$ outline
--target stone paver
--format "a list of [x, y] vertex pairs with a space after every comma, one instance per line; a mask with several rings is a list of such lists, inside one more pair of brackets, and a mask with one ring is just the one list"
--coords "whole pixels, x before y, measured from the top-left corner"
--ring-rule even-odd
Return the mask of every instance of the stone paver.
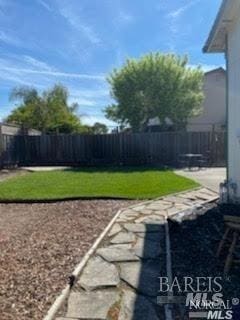
[[85, 268], [79, 281], [79, 284], [86, 290], [93, 290], [98, 289], [102, 287], [113, 287], [118, 285], [120, 280], [119, 277], [118, 271], [115, 265], [107, 262], [102, 259], [103, 258], [97, 257], [95, 257], [91, 259], [90, 260]]
[[77, 320], [73, 318], [71, 318], [67, 317], [69, 318], [63, 317], [59, 317], [55, 319], [58, 320]]
[[147, 207], [146, 206], [145, 204], [141, 205], [137, 205], [134, 207], [132, 207], [132, 210], [138, 212], [140, 212], [141, 214], [142, 210], [143, 210]]
[[121, 226], [117, 223], [115, 224], [114, 225], [112, 229], [111, 229], [109, 233], [109, 237], [111, 237], [117, 234], [118, 233], [122, 230]]
[[148, 208], [142, 210], [140, 215], [142, 216], [143, 215], [147, 215], [152, 214], [153, 210], [152, 212], [152, 209], [146, 209]]
[[160, 307], [156, 307], [159, 287], [159, 276], [166, 276], [164, 259], [165, 253], [165, 222], [170, 220], [180, 222], [187, 217], [193, 218], [200, 214], [202, 206], [206, 201], [211, 201], [217, 199], [217, 194], [206, 188], [202, 188], [164, 197], [160, 199], [145, 202], [123, 210], [87, 265], [80, 276], [77, 288], [70, 294], [66, 313], [60, 315], [66, 320], [71, 318], [83, 320], [109, 319], [109, 311], [113, 305], [120, 307], [118, 320], [158, 320], [163, 318], [159, 313]]
[[133, 245], [133, 243], [116, 244], [112, 244], [110, 243], [108, 247], [105, 248], [116, 248], [127, 249], [131, 249]]
[[124, 224], [124, 228], [129, 231], [134, 233], [145, 232], [157, 232], [161, 231], [161, 226], [159, 225], [149, 225], [142, 223], [127, 223], [129, 224]]
[[107, 316], [110, 309], [113, 305], [119, 298], [119, 293], [114, 290], [103, 290], [98, 292], [92, 291], [94, 292], [72, 292], [69, 297], [68, 302], [68, 308], [66, 316], [67, 317], [84, 320], [89, 319], [89, 320], [94, 319], [103, 320], [107, 320]]
[[127, 283], [138, 292], [147, 296], [157, 297], [159, 288], [159, 277], [162, 275], [160, 271], [164, 268], [160, 264], [159, 258], [155, 260], [151, 260], [147, 261], [138, 262], [120, 263], [120, 276], [123, 281]]
[[139, 237], [145, 239], [146, 241], [148, 240], [160, 243], [160, 241], [164, 239], [164, 232], [162, 228], [162, 231], [157, 233], [138, 233], [136, 234], [138, 238]]
[[167, 202], [169, 201], [160, 200], [158, 200], [153, 202], [149, 204], [148, 203], [147, 209], [152, 210], [157, 210], [157, 211], [161, 210], [165, 210], [169, 208], [173, 205], [171, 201]]
[[59, 317], [55, 319], [58, 320], [77, 320], [73, 318], [71, 318], [67, 317], [69, 318], [63, 317]]
[[151, 240], [147, 240], [143, 238], [139, 238], [133, 248], [134, 251], [137, 256], [143, 259], [154, 259], [158, 257], [160, 255], [161, 251], [160, 243], [156, 242], [153, 243]]
[[115, 244], [119, 244], [130, 243], [134, 241], [135, 241], [135, 237], [134, 234], [127, 232], [121, 232], [117, 234], [110, 242], [110, 243]]
[[135, 221], [138, 223], [143, 223], [147, 225], [148, 226], [154, 224], [156, 224], [159, 228], [159, 224], [160, 225], [165, 223], [165, 219], [164, 217], [159, 215], [154, 214], [152, 215], [148, 215], [150, 216], [140, 218]]
[[137, 295], [133, 292], [124, 290], [123, 297], [122, 299], [120, 312], [118, 320], [148, 320], [146, 319], [153, 320], [159, 320], [159, 319], [153, 306], [145, 297], [141, 295]]
[[179, 204], [191, 205], [191, 203], [185, 199], [178, 196], [168, 196], [168, 200], [175, 203], [176, 206], [176, 203]]
[[139, 260], [138, 256], [135, 255], [135, 250], [129, 249], [119, 248], [115, 247], [115, 248], [108, 247], [106, 248], [101, 248], [97, 250], [97, 254], [101, 256], [104, 259], [110, 262], [138, 261]]

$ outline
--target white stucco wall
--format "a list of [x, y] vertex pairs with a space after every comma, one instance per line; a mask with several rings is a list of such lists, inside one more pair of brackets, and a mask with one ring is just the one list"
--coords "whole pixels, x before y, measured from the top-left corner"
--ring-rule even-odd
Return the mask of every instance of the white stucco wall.
[[226, 73], [223, 69], [218, 69], [213, 71], [206, 73], [204, 77], [204, 84], [203, 89], [205, 98], [202, 107], [202, 111], [201, 115], [190, 120], [188, 127], [187, 126], [188, 131], [209, 131], [213, 130], [213, 125], [215, 130], [221, 130], [226, 122]]
[[238, 19], [231, 29], [228, 34], [228, 51], [227, 55], [228, 65], [228, 180], [233, 187], [235, 183], [237, 187], [236, 192], [234, 192], [234, 188], [229, 187], [229, 192], [230, 200], [235, 201], [240, 201], [240, 137], [237, 139], [237, 134], [240, 135], [240, 19]]

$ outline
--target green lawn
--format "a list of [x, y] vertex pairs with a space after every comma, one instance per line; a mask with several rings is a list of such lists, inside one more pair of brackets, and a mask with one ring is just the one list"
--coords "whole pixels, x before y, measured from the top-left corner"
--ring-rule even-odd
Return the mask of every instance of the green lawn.
[[60, 171], [45, 172], [29, 173], [25, 175], [9, 179], [4, 182], [0, 183], [0, 200], [43, 200], [88, 197], [110, 197], [134, 199], [152, 199], [164, 195], [181, 191], [192, 188], [197, 187], [197, 183], [191, 180], [177, 175], [171, 171], [167, 170], [162, 170], [158, 168], [146, 167], [128, 167], [114, 168], [85, 168]]

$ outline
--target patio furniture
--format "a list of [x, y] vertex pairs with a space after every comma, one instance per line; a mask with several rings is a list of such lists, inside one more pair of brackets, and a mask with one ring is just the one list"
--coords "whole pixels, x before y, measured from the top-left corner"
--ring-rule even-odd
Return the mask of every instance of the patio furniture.
[[190, 168], [196, 167], [200, 168], [200, 163], [199, 161], [203, 160], [203, 155], [201, 154], [197, 154], [190, 153], [186, 154], [181, 154], [179, 157], [179, 163], [186, 167], [190, 170], [192, 169]]
[[201, 168], [205, 168], [209, 167], [210, 163], [210, 159], [211, 159], [210, 155], [210, 151], [207, 151], [206, 154], [203, 155], [201, 159], [198, 160], [199, 166]]
[[222, 239], [218, 247], [217, 253], [217, 257], [219, 258], [224, 247], [224, 246], [228, 246], [228, 253], [225, 261], [224, 272], [226, 274], [228, 274], [231, 268], [233, 263], [239, 263], [240, 261], [233, 258], [235, 256], [239, 238], [240, 236], [240, 217], [230, 216], [224, 216], [225, 224], [226, 229]]

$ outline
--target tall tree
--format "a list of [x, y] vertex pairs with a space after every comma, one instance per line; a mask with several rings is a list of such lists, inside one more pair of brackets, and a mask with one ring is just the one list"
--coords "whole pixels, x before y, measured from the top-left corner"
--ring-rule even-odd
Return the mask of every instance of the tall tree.
[[77, 104], [68, 105], [68, 100], [69, 94], [67, 89], [59, 84], [44, 92], [40, 95], [36, 89], [27, 87], [14, 88], [10, 96], [10, 100], [15, 100], [20, 101], [20, 105], [15, 108], [5, 121], [15, 123], [27, 127], [35, 128], [44, 132], [51, 133], [55, 132], [62, 133], [68, 133], [81, 132], [82, 126], [79, 118], [76, 116], [75, 112], [78, 106]]
[[121, 69], [114, 69], [108, 78], [108, 81], [111, 87], [111, 94], [116, 103], [106, 108], [106, 117], [123, 125], [130, 125], [135, 130], [141, 130], [146, 127], [150, 119], [158, 117], [162, 124], [163, 123], [170, 118], [174, 125], [184, 127], [190, 117], [197, 115], [201, 112], [201, 105], [203, 98], [202, 88], [203, 74], [200, 68], [194, 69], [187, 67], [188, 61], [186, 56], [182, 57], [170, 54], [151, 53], [137, 60], [133, 59], [128, 59]]
[[107, 134], [108, 132], [108, 127], [104, 124], [99, 122], [95, 122], [93, 126], [92, 125], [92, 130], [94, 134]]
[[95, 122], [92, 126], [88, 125], [83, 125], [82, 130], [83, 133], [88, 134], [92, 134], [90, 135], [97, 134], [107, 134], [108, 132], [108, 128], [105, 124], [97, 122]]

